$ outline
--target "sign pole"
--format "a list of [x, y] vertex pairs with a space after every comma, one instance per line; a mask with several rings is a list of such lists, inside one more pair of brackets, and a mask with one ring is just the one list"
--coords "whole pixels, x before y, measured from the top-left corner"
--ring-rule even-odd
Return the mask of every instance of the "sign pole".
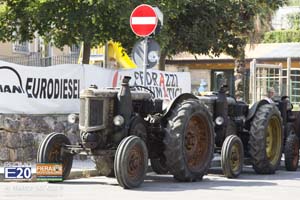
[[144, 38], [144, 50], [143, 65], [143, 73], [144, 75], [143, 84], [145, 88], [147, 85], [147, 73], [148, 61], [147, 57], [148, 53], [148, 36]]
[[[132, 30], [137, 36], [144, 37], [144, 44], [143, 48], [144, 52], [143, 59], [143, 71], [144, 75], [143, 82], [143, 86], [147, 87], [147, 78], [148, 58], [148, 41], [149, 35], [151, 35], [155, 30], [157, 26], [158, 22], [158, 17], [156, 11], [157, 10], [159, 11], [159, 9], [155, 9], [151, 6], [146, 4], [142, 4], [138, 6], [132, 11], [130, 18], [130, 26]], [[160, 18], [162, 18], [162, 13], [160, 13]]]

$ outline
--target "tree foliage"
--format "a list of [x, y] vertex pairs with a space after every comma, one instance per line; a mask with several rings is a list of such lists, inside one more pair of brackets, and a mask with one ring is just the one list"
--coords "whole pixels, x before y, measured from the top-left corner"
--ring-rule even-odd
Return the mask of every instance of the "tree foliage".
[[124, 0], [120, 1], [108, 0], [2, 0], [0, 10], [0, 40], [5, 41], [19, 40], [24, 41], [33, 39], [36, 33], [60, 47], [67, 45], [78, 44], [83, 41], [85, 45], [85, 52], [84, 57], [89, 57], [89, 48], [112, 39], [121, 42], [126, 49], [130, 49], [138, 38], [130, 31], [129, 21], [129, 17], [132, 10], [141, 3], [145, 3], [159, 7], [164, 14], [164, 26], [161, 33], [154, 37], [159, 41], [162, 48], [162, 58], [168, 55], [184, 51], [188, 51], [192, 53], [212, 54], [217, 55], [224, 52], [236, 57], [250, 37], [255, 31], [258, 23], [254, 19], [265, 19], [266, 10], [273, 10], [282, 5], [285, 0], [202, 0], [148, 0], [144, 1], [136, 0]]
[[[126, 0], [119, 1], [109, 0], [6, 0], [1, 2], [4, 9], [0, 10], [0, 40], [5, 41], [12, 41], [17, 40], [24, 41], [33, 39], [36, 33], [44, 38], [48, 41], [52, 41], [56, 47], [62, 47], [66, 45], [78, 44], [84, 41], [84, 51], [89, 51], [90, 47], [104, 43], [109, 40], [113, 40], [121, 42], [126, 47], [133, 46], [133, 42], [138, 38], [130, 31], [129, 19], [131, 11], [143, 1], [132, 0], [134, 1]], [[182, 1], [172, 0], [162, 0], [158, 3], [155, 1], [147, 1], [147, 3], [159, 6], [169, 18], [173, 18], [180, 9]], [[83, 57], [89, 57], [87, 54]]]
[[267, 26], [270, 21], [270, 14], [280, 6], [281, 6], [286, 2], [283, 0], [245, 0], [241, 1], [225, 0], [212, 1], [206, 0], [194, 0], [186, 4], [182, 12], [174, 19], [168, 21], [169, 27], [165, 30], [173, 38], [171, 46], [170, 50], [173, 54], [183, 50], [193, 53], [213, 54], [217, 55], [223, 52], [233, 56], [237, 56], [239, 46], [244, 46], [246, 42], [252, 41], [255, 33], [261, 31], [262, 27]]

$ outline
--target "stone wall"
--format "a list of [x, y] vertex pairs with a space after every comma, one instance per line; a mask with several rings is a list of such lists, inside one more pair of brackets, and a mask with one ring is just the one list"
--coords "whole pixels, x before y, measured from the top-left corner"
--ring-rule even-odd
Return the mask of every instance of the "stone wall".
[[54, 132], [62, 133], [66, 134], [73, 144], [80, 141], [79, 134], [78, 124], [72, 124], [68, 123], [67, 119], [67, 115], [14, 115], [16, 114], [6, 115], [0, 114], [0, 164], [7, 161], [16, 162], [14, 161], [32, 162], [36, 161], [37, 152], [40, 142], [45, 138], [47, 134]]

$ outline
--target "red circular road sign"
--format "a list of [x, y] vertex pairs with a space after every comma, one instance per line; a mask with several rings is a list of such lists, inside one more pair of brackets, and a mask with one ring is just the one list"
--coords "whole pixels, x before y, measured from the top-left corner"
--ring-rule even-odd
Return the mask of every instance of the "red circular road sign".
[[144, 37], [148, 36], [154, 32], [156, 28], [158, 20], [157, 14], [156, 13], [152, 6], [145, 4], [143, 4], [136, 7], [131, 14], [130, 19], [130, 25], [132, 30], [137, 36]]

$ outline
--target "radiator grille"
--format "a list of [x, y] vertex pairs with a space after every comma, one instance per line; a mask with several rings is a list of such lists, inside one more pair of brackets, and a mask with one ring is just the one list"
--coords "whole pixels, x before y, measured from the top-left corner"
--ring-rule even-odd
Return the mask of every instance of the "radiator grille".
[[80, 101], [80, 111], [79, 122], [80, 126], [84, 126], [85, 124], [85, 113], [86, 111], [85, 106], [85, 102], [86, 102], [84, 98], [81, 98]]
[[95, 100], [91, 99], [90, 101], [89, 116], [89, 126], [98, 126], [103, 125], [103, 100]]

